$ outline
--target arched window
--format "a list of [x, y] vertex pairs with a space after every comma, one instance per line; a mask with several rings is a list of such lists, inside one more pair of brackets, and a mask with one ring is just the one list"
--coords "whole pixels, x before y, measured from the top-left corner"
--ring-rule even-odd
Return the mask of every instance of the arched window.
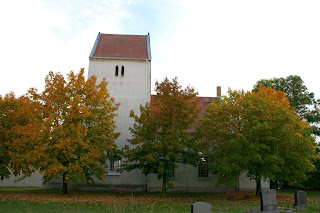
[[124, 76], [124, 66], [122, 66], [121, 69], [121, 76]]
[[116, 66], [115, 71], [115, 76], [118, 76], [119, 69], [118, 66]]

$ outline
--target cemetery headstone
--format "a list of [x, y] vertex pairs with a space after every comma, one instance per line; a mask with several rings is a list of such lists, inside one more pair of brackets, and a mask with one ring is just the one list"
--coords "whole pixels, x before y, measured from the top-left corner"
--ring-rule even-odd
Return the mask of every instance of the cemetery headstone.
[[261, 204], [261, 211], [268, 211], [277, 210], [277, 204], [276, 195], [276, 191], [273, 189], [263, 189], [260, 194]]
[[307, 195], [305, 191], [296, 191], [295, 194], [295, 202], [293, 206], [295, 208], [299, 210], [303, 210], [308, 208], [307, 197]]
[[294, 211], [292, 210], [286, 210], [285, 213], [294, 213]]
[[211, 213], [211, 204], [204, 202], [198, 202], [191, 205], [191, 213]]

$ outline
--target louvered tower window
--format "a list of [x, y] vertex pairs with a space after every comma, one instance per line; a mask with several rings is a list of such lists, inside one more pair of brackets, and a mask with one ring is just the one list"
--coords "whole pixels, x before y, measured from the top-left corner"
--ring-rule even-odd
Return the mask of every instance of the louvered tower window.
[[124, 66], [122, 66], [121, 69], [121, 76], [124, 76]]
[[115, 76], [118, 76], [119, 68], [117, 65], [115, 68]]

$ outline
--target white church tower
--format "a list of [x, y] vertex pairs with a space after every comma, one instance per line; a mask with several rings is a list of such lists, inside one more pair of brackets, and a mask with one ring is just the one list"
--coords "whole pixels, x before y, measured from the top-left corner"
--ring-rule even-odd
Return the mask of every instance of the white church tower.
[[[140, 104], [144, 105], [146, 102], [150, 102], [151, 92], [151, 60], [150, 39], [150, 35], [130, 35], [108, 34], [103, 34], [99, 32], [89, 57], [89, 65], [88, 76], [96, 75], [98, 83], [104, 78], [109, 82], [107, 88], [111, 96], [115, 98], [115, 103], [121, 103], [117, 112], [118, 115], [115, 119], [117, 128], [116, 131], [121, 133], [116, 143], [120, 149], [128, 143], [126, 139], [132, 138], [128, 128], [133, 126], [133, 119], [129, 117], [130, 111], [134, 110], [135, 114], [139, 114], [139, 108]], [[106, 184], [111, 186], [124, 185], [145, 186], [145, 176], [139, 171], [133, 171], [129, 173], [125, 172], [116, 172], [121, 165], [121, 159], [114, 158], [109, 161], [109, 169], [108, 174], [101, 184]]]

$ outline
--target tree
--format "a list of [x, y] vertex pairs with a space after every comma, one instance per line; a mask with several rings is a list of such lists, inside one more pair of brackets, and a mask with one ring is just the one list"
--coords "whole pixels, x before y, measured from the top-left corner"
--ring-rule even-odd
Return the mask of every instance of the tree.
[[162, 179], [162, 191], [166, 192], [167, 188], [171, 186], [170, 181], [173, 177], [173, 170], [177, 167], [178, 163], [184, 163], [188, 155], [188, 148], [193, 145], [190, 139], [190, 134], [187, 130], [191, 128], [198, 116], [198, 102], [195, 98], [197, 94], [193, 88], [187, 87], [183, 89], [179, 84], [176, 77], [171, 81], [165, 78], [163, 82], [155, 82], [157, 95], [152, 103], [148, 103], [144, 106], [140, 106], [140, 117], [131, 110], [130, 117], [134, 119], [134, 126], [130, 128], [133, 138], [128, 140], [132, 147], [126, 146], [124, 149], [127, 160], [126, 170], [130, 171], [134, 169], [140, 169], [145, 175], [153, 173], [158, 175], [158, 180]]
[[[41, 119], [40, 125], [34, 133], [34, 137], [28, 137], [28, 129], [20, 130], [21, 136], [17, 146], [23, 146], [28, 147], [26, 150], [21, 149], [16, 153], [20, 163], [26, 160], [25, 154], [28, 149], [32, 148], [31, 156], [27, 155], [32, 160], [34, 168], [44, 175], [44, 183], [53, 178], [62, 178], [63, 182], [63, 192], [67, 194], [67, 183], [79, 181], [83, 183], [88, 183], [93, 182], [93, 175], [100, 179], [105, 176], [107, 155], [115, 150], [116, 146], [114, 142], [119, 134], [114, 132], [116, 127], [114, 122], [115, 112], [118, 106], [110, 96], [107, 89], [107, 83], [105, 79], [98, 85], [96, 83], [96, 77], [92, 77], [86, 81], [84, 77], [84, 72], [83, 68], [76, 76], [72, 71], [68, 76], [68, 83], [61, 74], [50, 72], [46, 78], [45, 90], [39, 95], [36, 90], [30, 89], [28, 96], [33, 102], [41, 105], [40, 111]], [[35, 141], [35, 137], [38, 140], [30, 148], [30, 141]]]
[[259, 194], [261, 187], [261, 179], [278, 180], [286, 180], [293, 183], [306, 179], [306, 172], [310, 171], [314, 168], [313, 161], [316, 157], [315, 151], [316, 147], [314, 138], [310, 136], [311, 130], [307, 122], [303, 121], [292, 109], [288, 100], [284, 92], [275, 90], [271, 88], [266, 88], [260, 87], [257, 92], [241, 92], [229, 91], [229, 97], [224, 97], [221, 101], [217, 101], [211, 104], [207, 109], [205, 114], [200, 122], [198, 130], [198, 136], [199, 144], [212, 172], [220, 174], [219, 183], [228, 183], [237, 182], [239, 175], [243, 172], [247, 172], [248, 177], [255, 180], [257, 184], [256, 193]]
[[[320, 136], [320, 131], [319, 127], [320, 119], [320, 100], [316, 100], [314, 97], [314, 93], [308, 91], [308, 90], [300, 76], [291, 75], [286, 78], [260, 79], [254, 86], [253, 91], [258, 91], [259, 87], [262, 86], [266, 88], [271, 87], [277, 90], [280, 90], [286, 93], [286, 96], [289, 100], [291, 106], [295, 109], [296, 113], [308, 121], [312, 125], [314, 134]], [[314, 107], [309, 107], [312, 106]]]
[[[308, 179], [302, 183], [302, 188], [308, 190], [312, 190], [317, 191], [315, 190], [320, 190], [320, 184], [319, 180], [320, 174], [320, 159], [317, 159], [314, 164], [316, 168], [316, 170], [308, 173]], [[319, 155], [320, 153], [320, 151], [318, 147], [317, 152]]]
[[12, 93], [5, 95], [5, 98], [0, 97], [0, 139], [1, 149], [0, 153], [1, 165], [0, 174], [2, 178], [8, 178], [12, 172], [15, 175], [24, 174], [18, 180], [22, 179], [30, 175], [34, 172], [33, 164], [35, 159], [33, 158], [35, 150], [34, 147], [39, 144], [40, 140], [39, 136], [40, 130], [41, 117], [39, 113], [40, 105], [32, 101], [26, 96], [22, 96], [18, 98]]
[[1, 179], [10, 177], [10, 167], [11, 159], [9, 155], [10, 141], [9, 142], [10, 136], [9, 131], [10, 131], [15, 122], [13, 121], [14, 119], [12, 118], [16, 109], [18, 104], [18, 100], [17, 99], [13, 93], [9, 93], [11, 94], [8, 94], [4, 97], [0, 96], [0, 173]]

